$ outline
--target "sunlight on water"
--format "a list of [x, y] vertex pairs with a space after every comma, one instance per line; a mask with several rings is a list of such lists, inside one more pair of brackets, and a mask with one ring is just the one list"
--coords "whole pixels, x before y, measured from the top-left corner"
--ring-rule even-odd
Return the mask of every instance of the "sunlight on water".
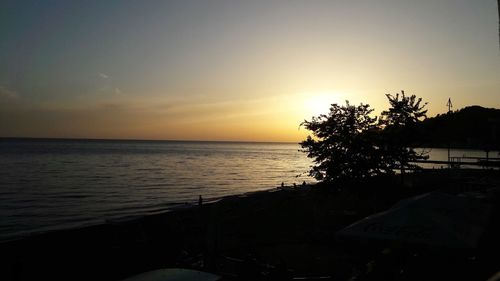
[[[306, 176], [311, 161], [299, 149], [298, 144], [264, 143], [186, 142], [133, 141], [38, 140], [1, 140], [0, 145], [0, 200], [0, 239], [42, 231], [100, 223], [106, 220], [150, 214], [188, 203], [195, 203], [200, 195], [207, 200], [219, 197], [275, 188], [283, 182], [288, 185], [316, 181]], [[470, 150], [452, 150], [452, 156], [485, 157], [485, 152]], [[447, 160], [447, 149], [430, 149], [429, 154], [432, 160]], [[497, 157], [498, 152], [491, 152], [490, 157]]]
[[5, 168], [0, 171], [0, 238], [40, 231], [98, 223], [110, 219], [141, 215], [164, 210], [177, 204], [194, 203], [200, 194], [207, 199], [278, 187], [283, 182], [289, 185], [293, 183], [314, 182], [305, 175], [311, 161], [302, 153], [298, 152], [299, 146], [295, 144], [263, 143], [183, 142], [113, 141], [7, 141], [0, 142], [0, 165]]

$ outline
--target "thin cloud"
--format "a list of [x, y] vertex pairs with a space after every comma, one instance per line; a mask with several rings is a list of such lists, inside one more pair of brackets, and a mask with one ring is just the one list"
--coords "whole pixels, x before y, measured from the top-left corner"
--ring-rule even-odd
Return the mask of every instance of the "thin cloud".
[[119, 88], [115, 88], [114, 92], [116, 93], [114, 94], [121, 94], [122, 92]]
[[108, 79], [110, 76], [103, 73], [98, 73], [99, 77], [100, 77], [104, 79]]
[[18, 93], [6, 87], [7, 86], [0, 85], [0, 99], [4, 99], [11, 100], [16, 99], [19, 97]]

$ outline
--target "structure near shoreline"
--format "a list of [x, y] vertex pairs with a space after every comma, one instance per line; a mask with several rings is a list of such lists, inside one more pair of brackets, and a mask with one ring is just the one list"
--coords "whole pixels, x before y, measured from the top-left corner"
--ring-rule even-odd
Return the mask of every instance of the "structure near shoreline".
[[475, 249], [478, 245], [481, 237], [489, 221], [492, 209], [490, 205], [471, 199], [438, 192], [432, 192], [426, 194], [402, 200], [389, 210], [372, 215], [345, 228], [337, 233], [340, 237], [354, 237], [366, 239], [373, 239], [405, 243], [444, 247], [448, 248]]

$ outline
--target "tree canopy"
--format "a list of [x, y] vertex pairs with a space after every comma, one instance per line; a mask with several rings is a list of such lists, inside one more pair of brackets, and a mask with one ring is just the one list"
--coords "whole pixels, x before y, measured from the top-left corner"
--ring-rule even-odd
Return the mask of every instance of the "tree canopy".
[[419, 135], [423, 134], [416, 125], [425, 119], [427, 111], [425, 107], [428, 103], [422, 103], [422, 99], [418, 98], [414, 95], [408, 96], [402, 90], [401, 95], [398, 92], [396, 95], [386, 94], [390, 105], [389, 109], [382, 112], [379, 120], [379, 124], [381, 128], [381, 146], [383, 147], [385, 156], [384, 160], [388, 160], [386, 166], [393, 169], [399, 167], [403, 173], [405, 168], [415, 168], [419, 167], [411, 162], [416, 160], [425, 159], [425, 155], [418, 154], [412, 147]]
[[368, 105], [362, 104], [357, 106], [351, 105], [347, 100], [345, 105], [332, 104], [328, 115], [323, 114], [317, 117], [313, 117], [311, 121], [304, 121], [301, 125], [312, 132], [313, 136], [308, 136], [306, 140], [300, 143], [303, 150], [309, 157], [313, 158], [316, 165], [311, 168], [310, 175], [319, 180], [328, 181], [347, 178], [360, 178], [369, 176], [376, 172], [374, 155], [376, 148], [373, 144], [367, 132], [374, 130], [377, 125], [377, 118], [369, 116], [373, 110]]
[[382, 112], [380, 120], [382, 125], [402, 128], [406, 128], [410, 126], [414, 125], [419, 122], [426, 118], [427, 110], [423, 110], [427, 104], [427, 103], [422, 104], [422, 98], [417, 98], [415, 95], [407, 96], [405, 94], [402, 90], [401, 95], [398, 92], [396, 95], [386, 94], [386, 96], [388, 99], [390, 106], [388, 110]]
[[328, 113], [314, 117], [309, 121], [305, 120], [300, 124], [313, 133], [300, 143], [303, 152], [307, 153], [308, 157], [313, 158], [313, 163], [309, 175], [321, 181], [330, 182], [348, 179], [364, 178], [379, 174], [386, 174], [393, 173], [396, 168], [411, 167], [410, 162], [422, 158], [410, 146], [411, 130], [413, 126], [424, 118], [426, 113], [425, 104], [421, 104], [422, 100], [414, 95], [406, 96], [403, 91], [400, 95], [386, 95], [391, 106], [387, 111], [383, 111], [380, 118], [372, 115], [373, 111], [368, 104], [352, 105], [347, 100], [345, 105], [332, 104]]

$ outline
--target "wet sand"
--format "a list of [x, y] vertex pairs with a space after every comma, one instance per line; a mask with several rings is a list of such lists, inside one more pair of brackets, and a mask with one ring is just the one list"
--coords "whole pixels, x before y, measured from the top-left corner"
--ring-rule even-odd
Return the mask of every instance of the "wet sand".
[[500, 218], [496, 207], [478, 249], [465, 251], [422, 248], [384, 243], [368, 243], [361, 241], [342, 241], [336, 237], [335, 232], [364, 217], [387, 209], [401, 199], [435, 190], [456, 193], [465, 192], [488, 195], [487, 199], [497, 207], [500, 200], [495, 188], [500, 187], [500, 175], [498, 171], [430, 170], [419, 174], [406, 174], [404, 178], [382, 178], [346, 183], [342, 186], [299, 186], [225, 198], [219, 201], [126, 221], [114, 221], [95, 226], [36, 235], [0, 244], [3, 259], [0, 272], [0, 280], [32, 280], [37, 279], [66, 280], [118, 280], [145, 271], [165, 267], [195, 268], [223, 275], [226, 280], [290, 280], [294, 277], [328, 277], [332, 280], [348, 280], [355, 277], [359, 280], [448, 280], [485, 280], [499, 269], [496, 254], [500, 250], [498, 222]]

